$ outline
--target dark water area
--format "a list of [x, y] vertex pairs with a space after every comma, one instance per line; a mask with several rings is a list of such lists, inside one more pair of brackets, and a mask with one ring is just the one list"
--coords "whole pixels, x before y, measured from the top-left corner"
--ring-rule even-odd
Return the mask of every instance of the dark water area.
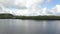
[[14, 19], [0, 19], [0, 34], [60, 34], [60, 20], [26, 20]]

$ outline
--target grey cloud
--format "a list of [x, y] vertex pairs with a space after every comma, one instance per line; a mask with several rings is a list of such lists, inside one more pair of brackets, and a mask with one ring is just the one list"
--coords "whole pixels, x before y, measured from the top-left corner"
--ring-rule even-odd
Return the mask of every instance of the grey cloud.
[[27, 9], [27, 7], [23, 6], [11, 5], [3, 5], [7, 8], [12, 9]]
[[54, 14], [52, 12], [48, 11], [45, 12], [48, 14]]
[[1, 3], [5, 8], [14, 9], [27, 9], [27, 7], [25, 6], [16, 5], [14, 4], [14, 0], [8, 0], [10, 1], [6, 1], [2, 3]]

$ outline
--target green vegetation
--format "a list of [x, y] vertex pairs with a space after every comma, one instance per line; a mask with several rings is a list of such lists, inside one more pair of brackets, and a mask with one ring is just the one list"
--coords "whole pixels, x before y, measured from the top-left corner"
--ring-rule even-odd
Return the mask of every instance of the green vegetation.
[[28, 19], [39, 20], [55, 20], [53, 19], [57, 20], [60, 19], [60, 16], [15, 16], [11, 14], [0, 14], [0, 19]]
[[5, 19], [12, 18], [14, 16], [11, 14], [0, 14], [0, 19]]
[[39, 20], [55, 20], [53, 19], [57, 20], [60, 19], [60, 16], [16, 16], [16, 19], [28, 19]]

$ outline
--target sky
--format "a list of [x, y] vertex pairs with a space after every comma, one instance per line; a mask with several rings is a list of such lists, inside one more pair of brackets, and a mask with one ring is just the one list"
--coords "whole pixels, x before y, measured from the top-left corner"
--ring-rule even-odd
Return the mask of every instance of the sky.
[[14, 15], [20, 15], [31, 16], [44, 15], [55, 15], [60, 16], [60, 0], [0, 0], [0, 13], [10, 13]]

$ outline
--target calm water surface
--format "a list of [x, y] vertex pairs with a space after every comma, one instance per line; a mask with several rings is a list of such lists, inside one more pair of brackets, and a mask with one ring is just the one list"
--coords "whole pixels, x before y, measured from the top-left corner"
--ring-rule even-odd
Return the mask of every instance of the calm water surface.
[[60, 34], [60, 20], [38, 20], [40, 21], [36, 20], [26, 20], [14, 19], [0, 19], [0, 34]]

